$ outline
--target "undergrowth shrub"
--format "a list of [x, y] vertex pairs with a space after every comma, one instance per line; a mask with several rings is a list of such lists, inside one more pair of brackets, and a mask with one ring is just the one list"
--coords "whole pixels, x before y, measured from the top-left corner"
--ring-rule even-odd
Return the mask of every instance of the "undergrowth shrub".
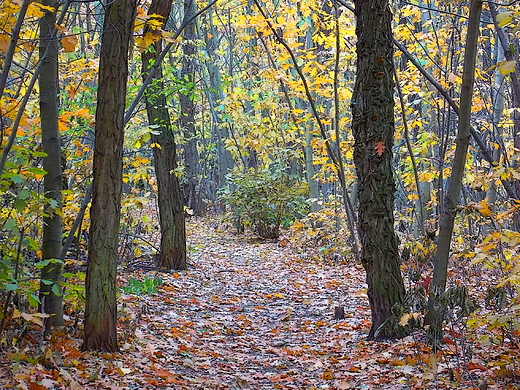
[[227, 177], [229, 186], [220, 191], [220, 199], [227, 207], [227, 217], [240, 231], [245, 227], [249, 228], [262, 238], [278, 238], [280, 233], [280, 226], [288, 227], [297, 220], [305, 216], [309, 210], [306, 200], [308, 193], [308, 185], [302, 182], [283, 171], [278, 169], [271, 170], [267, 169], [261, 169], [257, 170], [250, 168], [243, 170], [234, 169]]
[[344, 261], [352, 251], [351, 247], [348, 241], [349, 233], [346, 224], [346, 219], [343, 207], [340, 201], [336, 197], [332, 196], [326, 201], [318, 201], [319, 210], [308, 214], [307, 216], [291, 226], [291, 245], [298, 251], [304, 253], [308, 256], [321, 260]]

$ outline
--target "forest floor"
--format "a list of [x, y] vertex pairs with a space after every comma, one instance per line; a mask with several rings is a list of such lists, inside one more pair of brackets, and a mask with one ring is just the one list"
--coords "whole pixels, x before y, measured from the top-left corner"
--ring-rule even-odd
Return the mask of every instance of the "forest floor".
[[[120, 299], [120, 354], [80, 353], [81, 332], [69, 327], [69, 331], [58, 332], [50, 341], [40, 344], [41, 354], [35, 362], [21, 356], [28, 351], [3, 350], [0, 377], [0, 388], [39, 389], [395, 389], [518, 389], [519, 363], [514, 359], [519, 350], [504, 346], [482, 346], [468, 334], [452, 331], [450, 340], [436, 356], [423, 341], [424, 333], [420, 331], [404, 339], [390, 342], [366, 342], [370, 322], [363, 268], [353, 263], [337, 263], [310, 259], [298, 254], [283, 242], [261, 241], [250, 236], [239, 236], [206, 221], [192, 219], [189, 224], [190, 259], [187, 272], [148, 274], [163, 279], [156, 293], [139, 295], [121, 293]], [[119, 286], [128, 285], [129, 278], [144, 279], [144, 271], [121, 271], [118, 281]], [[345, 319], [334, 320], [334, 306], [345, 306]]]

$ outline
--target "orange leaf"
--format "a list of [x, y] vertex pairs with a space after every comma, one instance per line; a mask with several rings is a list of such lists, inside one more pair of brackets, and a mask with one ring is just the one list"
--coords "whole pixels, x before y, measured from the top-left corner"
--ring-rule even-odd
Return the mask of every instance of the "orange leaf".
[[4, 34], [0, 34], [0, 51], [4, 53], [7, 52], [10, 42], [10, 37]]
[[294, 382], [294, 378], [285, 374], [280, 374], [271, 378], [270, 379], [271, 382]]
[[334, 379], [332, 373], [328, 370], [323, 373], [322, 378], [326, 380], [330, 380]]
[[159, 368], [155, 370], [155, 374], [159, 377], [165, 379], [173, 375], [172, 373], [162, 368]]
[[69, 97], [72, 101], [74, 99], [77, 93], [77, 91], [75, 87], [71, 86], [70, 85], [67, 89], [68, 95], [69, 93]]
[[27, 387], [31, 390], [45, 390], [49, 389], [45, 386], [36, 382], [31, 381], [28, 385], [30, 385]]
[[470, 370], [477, 370], [486, 371], [489, 369], [483, 365], [479, 363], [471, 362], [470, 361], [467, 365], [467, 369]]
[[68, 53], [73, 52], [75, 49], [76, 44], [78, 43], [78, 39], [76, 35], [68, 35], [63, 37], [60, 41], [63, 47], [65, 52]]
[[375, 146], [374, 149], [378, 152], [376, 153], [380, 156], [383, 154], [386, 147], [385, 146], [382, 142], [383, 141], [377, 141]]

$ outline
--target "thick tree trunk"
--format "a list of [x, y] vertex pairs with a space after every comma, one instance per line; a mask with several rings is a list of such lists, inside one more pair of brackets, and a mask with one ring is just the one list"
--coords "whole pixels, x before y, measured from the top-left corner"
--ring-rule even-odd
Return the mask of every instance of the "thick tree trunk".
[[[46, 155], [43, 159], [43, 168], [47, 172], [44, 177], [44, 187], [45, 197], [51, 201], [46, 203], [43, 221], [42, 260], [53, 260], [41, 270], [40, 297], [44, 312], [51, 315], [45, 322], [45, 330], [47, 334], [53, 326], [63, 324], [61, 275], [62, 269], [62, 263], [54, 260], [60, 259], [62, 247], [62, 238], [61, 197], [62, 183], [60, 137], [58, 126], [58, 43], [55, 35], [56, 11], [48, 11], [40, 20], [40, 58], [44, 57], [39, 78], [41, 129], [42, 131], [42, 147]], [[53, 0], [43, 0], [42, 5], [57, 8], [57, 2]], [[52, 284], [43, 282], [52, 280]]]
[[397, 240], [394, 229], [394, 196], [395, 186], [391, 164], [394, 133], [394, 81], [393, 46], [391, 25], [392, 15], [386, 0], [355, 0], [355, 10], [357, 21], [356, 34], [358, 38], [357, 47], [357, 76], [352, 99], [353, 131], [355, 140], [354, 149], [354, 159], [357, 171], [359, 187], [359, 221], [358, 228], [361, 245], [361, 260], [367, 274], [368, 294], [372, 315], [372, 327], [369, 334], [369, 339], [383, 339], [401, 336], [400, 331], [391, 317], [391, 311], [394, 306], [402, 303], [405, 291], [400, 269]]
[[460, 193], [462, 188], [462, 181], [464, 173], [467, 153], [471, 136], [470, 127], [471, 109], [474, 81], [474, 77], [479, 31], [480, 17], [482, 9], [482, 0], [472, 0], [469, 17], [469, 22], [466, 39], [462, 87], [460, 101], [460, 108], [458, 129], [455, 154], [453, 161], [451, 174], [448, 180], [447, 189], [440, 220], [440, 228], [434, 270], [434, 275], [430, 286], [429, 309], [425, 322], [430, 325], [436, 337], [440, 335], [441, 328], [444, 316], [442, 310], [437, 303], [439, 298], [446, 288], [448, 267], [451, 241]]
[[[153, 145], [154, 165], [158, 186], [158, 201], [161, 235], [161, 242], [159, 258], [159, 265], [161, 269], [170, 269], [181, 270], [186, 268], [186, 235], [183, 199], [180, 184], [175, 172], [177, 167], [176, 154], [176, 147], [162, 80], [162, 68], [160, 64], [154, 75], [155, 81], [151, 83], [145, 95], [147, 113], [149, 124], [157, 126], [151, 139]], [[151, 66], [156, 62], [159, 54], [162, 50], [162, 40], [154, 43], [154, 50], [147, 50], [142, 54], [143, 70], [143, 80], [147, 77]], [[167, 22], [172, 4], [170, 0], [153, 0], [148, 11], [149, 15], [153, 14], [162, 15]], [[145, 35], [149, 30], [145, 29]]]
[[116, 284], [117, 253], [121, 203], [122, 173], [122, 158], [124, 131], [124, 117], [128, 68], [128, 51], [130, 38], [132, 33], [137, 4], [135, 0], [115, 0], [107, 5], [104, 22], [100, 56], [96, 119], [96, 131], [93, 166], [93, 196], [90, 214], [91, 221], [86, 286], [85, 330], [83, 350], [97, 350], [111, 352], [118, 351], [116, 326], [117, 318]]
[[[200, 188], [200, 168], [199, 155], [197, 147], [197, 136], [195, 126], [195, 106], [194, 101], [191, 95], [195, 92], [190, 86], [185, 92], [179, 94], [181, 112], [180, 117], [180, 128], [183, 130], [185, 139], [184, 151], [185, 171], [185, 179], [183, 185], [183, 193], [189, 208], [197, 215], [201, 214], [202, 208]], [[186, 25], [182, 35], [184, 40], [183, 47], [184, 58], [181, 73], [181, 78], [184, 83], [191, 84], [195, 81], [195, 55], [197, 51], [197, 47], [193, 41], [196, 39], [195, 24], [196, 20], [193, 20]], [[184, 0], [184, 20], [191, 18], [196, 12], [196, 4], [195, 0]]]

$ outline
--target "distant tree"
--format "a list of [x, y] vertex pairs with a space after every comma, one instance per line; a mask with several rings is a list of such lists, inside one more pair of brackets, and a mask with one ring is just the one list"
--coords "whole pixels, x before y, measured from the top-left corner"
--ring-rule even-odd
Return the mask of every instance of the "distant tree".
[[123, 155], [124, 119], [128, 69], [128, 54], [129, 44], [132, 33], [137, 4], [136, 0], [116, 0], [107, 4], [103, 28], [99, 68], [93, 168], [93, 193], [90, 214], [91, 221], [86, 282], [86, 300], [83, 350], [97, 350], [111, 352], [118, 351], [116, 326], [117, 318], [116, 285], [117, 252], [121, 202]]
[[200, 214], [202, 205], [201, 201], [200, 180], [200, 168], [199, 153], [197, 147], [198, 137], [196, 133], [195, 118], [195, 103], [193, 94], [195, 93], [195, 75], [197, 62], [195, 56], [197, 52], [197, 44], [193, 41], [197, 38], [196, 29], [196, 19], [190, 20], [197, 13], [196, 0], [184, 0], [184, 20], [189, 21], [186, 25], [183, 31], [182, 36], [184, 40], [182, 47], [184, 56], [181, 72], [181, 78], [185, 86], [184, 90], [179, 94], [180, 104], [180, 111], [179, 126], [183, 132], [185, 140], [184, 151], [185, 174], [183, 185], [183, 191], [187, 205], [196, 215]]
[[405, 291], [400, 269], [397, 238], [394, 229], [394, 200], [395, 184], [391, 162], [395, 127], [394, 122], [394, 56], [391, 25], [392, 17], [387, 0], [355, 0], [357, 47], [357, 63], [356, 80], [351, 103], [353, 116], [352, 125], [355, 140], [354, 149], [354, 160], [357, 171], [359, 187], [359, 214], [358, 229], [361, 246], [361, 260], [367, 274], [368, 294], [371, 309], [372, 325], [368, 339], [382, 339], [400, 336], [398, 326], [392, 319], [392, 308], [402, 303]]
[[442, 208], [442, 213], [440, 219], [440, 226], [437, 251], [435, 260], [434, 273], [430, 288], [429, 311], [424, 322], [430, 325], [434, 338], [440, 338], [441, 328], [444, 317], [443, 311], [438, 305], [440, 297], [446, 289], [450, 249], [459, 198], [463, 185], [463, 179], [471, 134], [471, 118], [475, 68], [478, 49], [478, 43], [480, 20], [482, 9], [482, 0], [471, 0], [470, 14], [466, 40], [466, 47], [464, 59], [463, 79], [460, 100], [460, 109], [455, 153], [452, 166], [451, 174], [448, 180], [447, 191]]
[[[176, 145], [165, 94], [161, 63], [154, 73], [154, 80], [148, 87], [145, 97], [146, 107], [149, 124], [156, 126], [150, 140], [153, 146], [154, 165], [158, 188], [158, 202], [161, 236], [161, 241], [159, 259], [160, 268], [181, 270], [186, 268], [186, 234], [184, 212], [184, 205], [181, 187], [176, 175], [177, 161]], [[142, 69], [143, 79], [147, 78], [151, 66], [157, 62], [162, 48], [162, 40], [156, 40], [152, 46], [142, 53]], [[149, 15], [162, 15], [164, 22], [168, 19], [172, 5], [170, 0], [153, 0], [148, 11]], [[144, 30], [144, 35], [154, 32], [148, 25]]]
[[42, 62], [39, 78], [39, 97], [42, 138], [42, 148], [46, 155], [43, 159], [43, 167], [46, 172], [44, 179], [44, 192], [47, 199], [43, 219], [42, 259], [50, 261], [41, 271], [40, 298], [44, 312], [50, 315], [46, 320], [46, 333], [50, 330], [52, 326], [63, 324], [63, 319], [61, 277], [62, 266], [60, 260], [62, 245], [62, 227], [61, 208], [62, 198], [61, 194], [62, 188], [61, 154], [60, 145], [60, 134], [58, 128], [58, 43], [55, 30], [57, 1], [53, 0], [43, 0], [41, 4], [53, 8], [53, 11], [46, 11], [45, 15], [40, 19], [40, 58]]

